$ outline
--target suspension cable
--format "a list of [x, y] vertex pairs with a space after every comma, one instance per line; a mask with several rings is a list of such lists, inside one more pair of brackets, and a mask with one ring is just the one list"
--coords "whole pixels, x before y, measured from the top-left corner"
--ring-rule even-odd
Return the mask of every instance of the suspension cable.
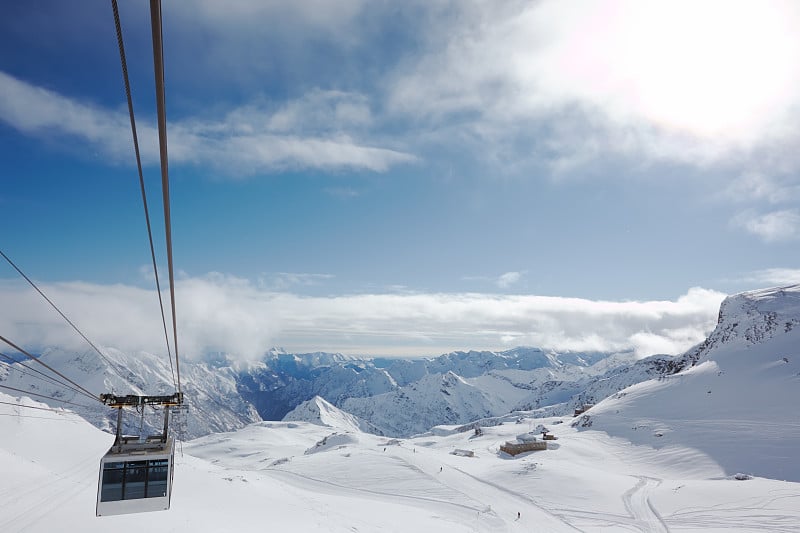
[[102, 403], [99, 397], [94, 395], [86, 389], [67, 377], [39, 359], [30, 354], [26, 351], [1, 335], [0, 336], [0, 341], [4, 342], [19, 352], [25, 355], [32, 360], [43, 366], [52, 372], [56, 374], [85, 393], [88, 396], [101, 403]]
[[67, 418], [58, 418], [38, 416], [32, 416], [19, 414], [9, 413], [0, 413], [0, 416], [13, 417], [16, 419], [24, 418], [31, 419], [39, 419], [55, 421], [59, 421], [75, 423], [75, 421]]
[[161, 4], [160, 0], [150, 0], [151, 21], [152, 33], [158, 126], [163, 199], [167, 254], [169, 275], [174, 347], [177, 379], [177, 391], [181, 393], [177, 335], [177, 328], [172, 247], [170, 208], [168, 163], [166, 117], [165, 103], [163, 45]]
[[63, 414], [63, 411], [57, 410], [59, 409], [41, 407], [37, 406], [31, 406], [18, 403], [0, 401], [0, 404], [9, 405], [11, 406], [25, 408], [38, 410], [51, 411], [59, 414]]
[[143, 204], [149, 243], [162, 321], [173, 383], [177, 389], [177, 383], [173, 366], [170, 346], [161, 291], [150, 220], [138, 140], [128, 72], [117, 0], [112, 0], [112, 7], [114, 18], [123, 76], [134, 146], [140, 186]]
[[[117, 373], [119, 377], [130, 384], [130, 380], [126, 379], [115, 363], [106, 357], [93, 342], [88, 339], [77, 327], [38, 287], [1, 249], [0, 254], [32, 287], [61, 315], [61, 316], [100, 356], [104, 360], [108, 363], [113, 370]], [[21, 352], [23, 350], [16, 348]]]
[[[13, 364], [2, 361], [0, 363], [10, 369], [38, 380], [45, 382], [45, 380], [52, 384], [69, 389], [75, 392], [86, 395], [81, 390], [76, 388], [69, 384], [60, 381], [34, 368], [29, 367], [21, 361], [17, 361], [5, 354], [0, 352], [0, 356]], [[40, 375], [40, 376], [35, 375], [15, 366], [18, 365]]]
[[77, 403], [53, 397], [16, 388], [0, 384], [0, 388], [8, 389], [9, 390], [22, 393], [26, 395], [30, 395], [44, 398], [63, 403], [85, 408], [90, 408], [90, 406]]

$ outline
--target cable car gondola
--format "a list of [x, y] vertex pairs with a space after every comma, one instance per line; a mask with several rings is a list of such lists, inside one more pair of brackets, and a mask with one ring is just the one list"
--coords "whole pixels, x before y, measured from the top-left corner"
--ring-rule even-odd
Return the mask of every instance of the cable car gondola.
[[[168, 435], [169, 412], [170, 406], [182, 404], [182, 393], [177, 393], [171, 396], [127, 396], [119, 397], [108, 394], [100, 395], [103, 402], [118, 409], [117, 432], [115, 442], [101, 460], [100, 467], [96, 509], [96, 516], [105, 516], [164, 510], [169, 509], [170, 505], [174, 464], [174, 439]], [[138, 436], [122, 436], [121, 419], [122, 407], [133, 406], [142, 408], [146, 405], [164, 405], [164, 434], [142, 438]]]
[[[169, 411], [171, 407], [183, 405], [183, 395], [181, 391], [177, 328], [175, 309], [175, 294], [170, 213], [168, 168], [161, 11], [161, 0], [150, 0], [159, 143], [167, 254], [170, 286], [175, 363], [173, 378], [177, 392], [170, 396], [116, 396], [112, 394], [101, 394], [101, 402], [118, 409], [117, 433], [114, 444], [101, 460], [97, 495], [96, 516], [102, 516], [143, 512], [169, 509], [174, 467], [174, 441], [169, 435]], [[152, 258], [168, 354], [169, 343], [153, 244], [140, 157], [117, 0], [112, 0], [112, 5], [133, 137]], [[147, 437], [127, 437], [122, 435], [122, 408], [129, 407], [143, 409], [148, 405], [161, 405], [164, 410], [164, 423], [163, 434]]]

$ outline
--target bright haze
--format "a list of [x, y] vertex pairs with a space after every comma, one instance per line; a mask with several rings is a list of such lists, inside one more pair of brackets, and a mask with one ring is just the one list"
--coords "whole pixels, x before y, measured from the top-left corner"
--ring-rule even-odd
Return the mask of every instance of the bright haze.
[[[199, 0], [165, 3], [163, 11], [167, 114], [179, 338], [188, 357], [220, 351], [251, 359], [274, 345], [293, 351], [339, 351], [351, 354], [417, 356], [461, 349], [503, 349], [523, 344], [561, 350], [633, 350], [639, 355], [680, 352], [706, 338], [725, 293], [800, 281], [800, 6], [793, 1], [525, 2]], [[123, 349], [165, 351], [110, 2], [41, 1], [4, 4], [0, 24], [0, 156], [3, 162], [1, 247], [92, 340]], [[121, 1], [120, 11], [162, 285], [166, 274], [148, 5]], [[5, 261], [0, 267], [0, 332], [33, 349], [49, 345], [86, 346]]]

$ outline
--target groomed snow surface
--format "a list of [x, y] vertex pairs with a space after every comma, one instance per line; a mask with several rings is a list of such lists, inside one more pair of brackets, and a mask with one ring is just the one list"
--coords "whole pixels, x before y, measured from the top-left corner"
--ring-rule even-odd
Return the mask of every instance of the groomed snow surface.
[[[215, 434], [183, 444], [177, 455], [172, 504], [170, 511], [98, 518], [94, 517], [99, 460], [114, 439], [72, 413], [34, 410], [0, 403], [0, 502], [0, 532], [172, 532], [329, 531], [333, 532], [606, 531], [800, 531], [800, 483], [761, 478], [736, 480], [704, 451], [674, 443], [658, 449], [591, 429], [571, 427], [572, 418], [509, 417], [502, 425], [484, 428], [481, 436], [440, 426], [434, 434], [406, 439], [393, 439], [360, 432], [348, 417], [323, 404], [324, 422], [261, 422], [232, 433]], [[513, 458], [498, 451], [501, 444], [535, 428], [542, 423], [558, 437], [546, 451], [530, 452]], [[32, 401], [0, 394], [0, 401], [45, 407]], [[451, 454], [455, 450], [473, 450], [474, 458]]]

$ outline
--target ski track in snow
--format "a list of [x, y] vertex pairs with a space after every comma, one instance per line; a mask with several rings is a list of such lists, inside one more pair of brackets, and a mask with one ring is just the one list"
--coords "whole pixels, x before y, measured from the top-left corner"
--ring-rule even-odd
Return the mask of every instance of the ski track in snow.
[[[476, 527], [483, 531], [523, 531], [535, 523], [537, 529], [549, 531], [573, 531], [580, 530], [561, 517], [541, 507], [530, 497], [505, 488], [498, 484], [484, 480], [448, 463], [440, 473], [438, 467], [441, 463], [431, 458], [425, 457], [424, 453], [412, 454], [406, 449], [401, 447], [396, 449], [391, 458], [401, 461], [403, 466], [458, 495], [466, 503], [460, 503], [445, 499], [405, 494], [395, 491], [378, 490], [366, 487], [357, 487], [325, 480], [283, 468], [272, 468], [268, 471], [289, 475], [319, 484], [358, 493], [384, 497], [388, 496], [405, 500], [453, 506], [476, 513]], [[521, 518], [517, 520], [517, 512], [522, 512]]]
[[652, 490], [661, 484], [661, 480], [648, 477], [639, 476], [637, 484], [632, 488], [624, 493], [622, 497], [626, 509], [639, 525], [642, 531], [658, 533], [664, 533], [670, 530], [650, 500], [649, 495]]
[[[576, 525], [576, 529], [582, 531], [594, 529], [598, 527], [613, 527], [619, 529], [623, 528], [633, 531], [640, 531], [638, 522], [628, 516], [620, 515], [598, 511], [591, 511], [572, 509], [559, 509], [555, 508], [550, 511], [557, 516], [564, 518], [580, 519], [591, 525], [578, 528]], [[577, 520], [572, 521], [577, 523]]]
[[[79, 496], [81, 491], [75, 490], [74, 485], [86, 485], [90, 482], [75, 481], [75, 476], [97, 461], [92, 458], [75, 464], [71, 467], [57, 473], [47, 470], [43, 472], [33, 480], [26, 481], [24, 485], [11, 486], [0, 494], [0, 498], [3, 502], [4, 511], [0, 517], [0, 531], [22, 531], [40, 521], [54, 510], [61, 508]], [[9, 508], [15, 511], [9, 513]]]
[[703, 507], [687, 507], [666, 517], [671, 523], [680, 524], [680, 528], [693, 528], [702, 529], [730, 527], [730, 523], [736, 523], [738, 528], [743, 531], [771, 531], [791, 533], [798, 531], [798, 519], [796, 515], [770, 513], [770, 508], [778, 507], [776, 503], [781, 500], [797, 500], [794, 508], [800, 507], [800, 494], [789, 490], [785, 491], [769, 491], [776, 496], [767, 498], [751, 497], [735, 502], [727, 502], [720, 504]]
[[485, 508], [480, 505], [471, 505], [458, 503], [442, 499], [383, 491], [375, 490], [362, 487], [360, 488], [342, 484], [293, 471], [279, 468], [274, 468], [269, 471], [286, 475], [288, 477], [295, 477], [318, 484], [356, 493], [364, 493], [377, 496], [391, 496], [389, 497], [411, 500], [416, 500], [433, 503], [458, 507], [470, 511], [482, 512]]
[[487, 488], [491, 492], [501, 492], [492, 498], [497, 508], [503, 508], [503, 516], [511, 516], [519, 506], [509, 505], [509, 501], [516, 501], [519, 505], [523, 505], [526, 511], [525, 520], [529, 520], [528, 513], [534, 512], [533, 520], [538, 527], [548, 531], [573, 530], [581, 531], [563, 518], [538, 505], [532, 497], [506, 488], [500, 485], [477, 477], [464, 471], [460, 468], [451, 466], [449, 470], [456, 472], [467, 478], [459, 481], [458, 486], [467, 488], [475, 486], [470, 492], [486, 492]]

